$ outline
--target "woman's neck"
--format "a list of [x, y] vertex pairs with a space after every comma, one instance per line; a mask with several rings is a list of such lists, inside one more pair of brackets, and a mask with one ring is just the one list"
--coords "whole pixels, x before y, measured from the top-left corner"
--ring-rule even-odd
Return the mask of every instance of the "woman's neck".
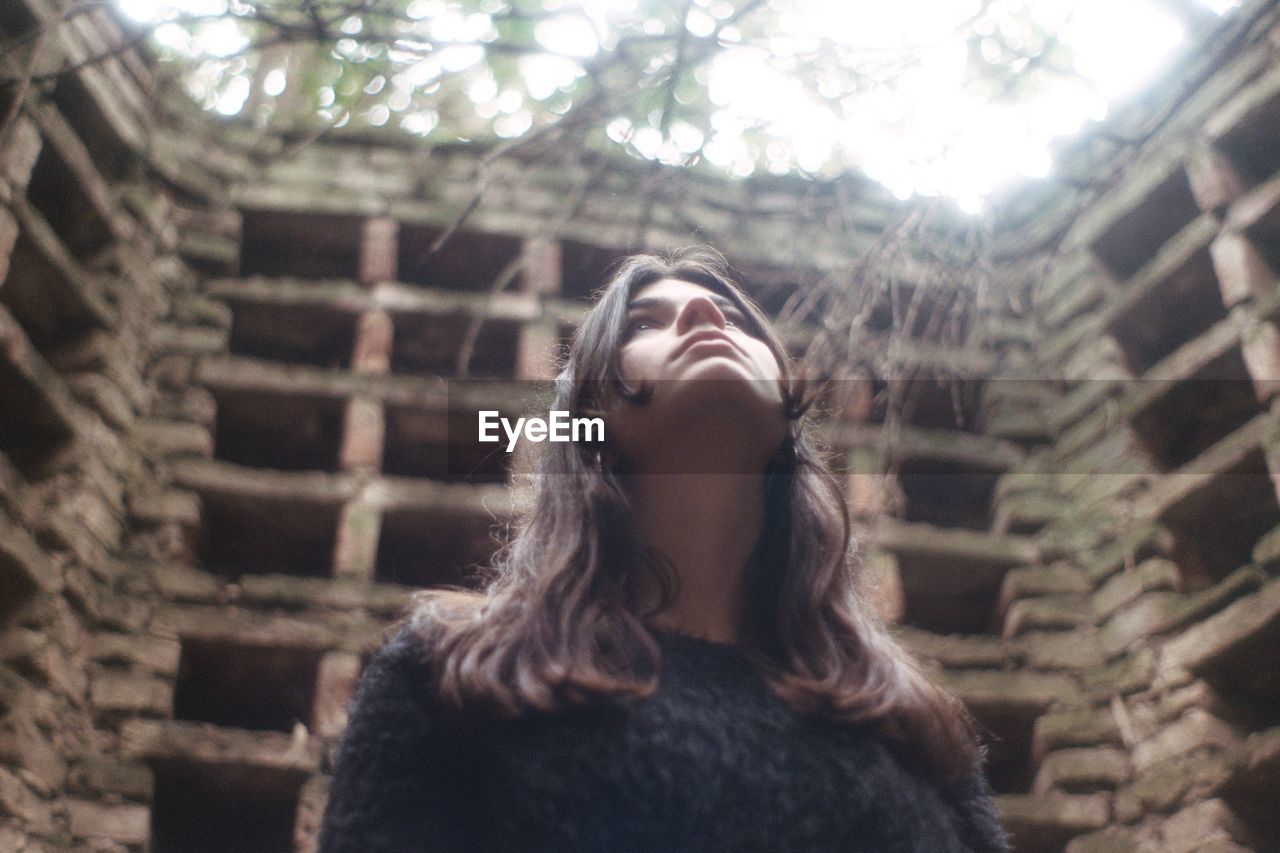
[[[680, 584], [672, 605], [652, 619], [654, 625], [724, 643], [739, 643], [745, 614], [743, 580], [748, 560], [762, 533], [765, 499], [763, 474], [639, 474], [628, 477], [628, 492], [638, 535], [673, 564]], [[652, 598], [643, 602], [643, 608], [651, 608], [656, 602], [657, 589], [648, 591]]]

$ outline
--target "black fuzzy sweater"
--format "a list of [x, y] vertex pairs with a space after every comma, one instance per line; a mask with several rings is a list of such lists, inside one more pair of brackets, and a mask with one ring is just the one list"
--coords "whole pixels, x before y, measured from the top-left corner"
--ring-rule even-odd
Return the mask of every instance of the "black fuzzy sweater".
[[319, 839], [320, 853], [396, 851], [905, 851], [1005, 851], [1007, 847], [986, 783], [978, 773], [958, 784], [941, 787], [907, 771], [868, 729], [798, 715], [776, 697], [737, 647], [672, 632], [653, 630], [663, 652], [659, 691], [649, 698], [503, 720], [443, 714], [428, 688], [428, 670], [415, 637], [405, 629], [381, 647], [364, 672], [350, 707], [350, 721], [339, 746]]

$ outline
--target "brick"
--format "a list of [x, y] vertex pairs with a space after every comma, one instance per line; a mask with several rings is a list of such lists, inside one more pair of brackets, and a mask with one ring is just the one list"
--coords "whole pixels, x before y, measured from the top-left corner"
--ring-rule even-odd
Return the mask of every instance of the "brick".
[[936, 662], [949, 669], [1002, 669], [1011, 662], [1013, 649], [999, 638], [992, 636], [941, 635], [905, 626], [894, 628], [896, 638], [915, 656]]
[[360, 316], [357, 322], [352, 360], [352, 368], [355, 372], [382, 375], [389, 373], [394, 334], [393, 322], [389, 314], [382, 310], [367, 311]]
[[183, 355], [169, 354], [160, 356], [153, 361], [147, 372], [147, 378], [160, 388], [179, 392], [183, 391], [191, 384], [193, 369], [193, 358]]
[[50, 834], [54, 831], [53, 806], [37, 796], [20, 777], [6, 768], [0, 767], [0, 809], [23, 823], [28, 830], [40, 834]]
[[1091, 590], [1088, 578], [1078, 569], [1066, 563], [1052, 566], [1032, 566], [1012, 568], [1006, 573], [1002, 582], [999, 605], [1005, 610], [1014, 601], [1024, 598], [1057, 595], [1085, 594]]
[[1273, 580], [1256, 593], [1240, 599], [1216, 615], [1194, 626], [1167, 643], [1162, 650], [1162, 666], [1166, 669], [1186, 668], [1196, 673], [1212, 672], [1216, 668], [1248, 653], [1254, 644], [1266, 641], [1280, 625], [1280, 580]]
[[25, 193], [33, 168], [43, 147], [41, 135], [35, 123], [20, 113], [8, 128], [4, 146], [0, 150], [0, 176], [15, 193]]
[[0, 641], [0, 661], [38, 676], [44, 685], [77, 703], [83, 701], [87, 682], [83, 672], [69, 660], [67, 654], [55, 643], [41, 633], [18, 627], [14, 627], [3, 635]]
[[201, 521], [201, 500], [196, 493], [178, 489], [171, 489], [161, 492], [151, 492], [133, 496], [130, 502], [130, 514], [133, 520], [144, 525], [156, 525], [170, 523], [192, 528], [198, 527]]
[[[18, 853], [54, 853], [52, 847], [42, 845], [16, 826], [7, 824], [0, 824], [0, 850], [11, 851]], [[0, 261], [0, 268], [4, 263]]]
[[138, 422], [134, 434], [149, 454], [157, 458], [184, 457], [212, 457], [214, 449], [213, 439], [210, 431], [201, 425], [177, 421], [157, 420], [143, 420]]
[[154, 564], [150, 569], [148, 576], [157, 591], [167, 599], [177, 601], [212, 601], [217, 599], [223, 588], [225, 582], [220, 578], [199, 569], [176, 562]]
[[[1094, 549], [1092, 554], [1082, 555], [1089, 577], [1095, 582], [1103, 581], [1119, 570], [1155, 555], [1168, 552], [1173, 540], [1169, 531], [1153, 521], [1135, 523], [1118, 536], [1111, 537]], [[1100, 476], [1092, 473], [1090, 477]]]
[[1269, 574], [1275, 575], [1280, 567], [1280, 527], [1276, 527], [1260, 538], [1253, 548], [1252, 561], [1261, 569]]
[[1202, 680], [1196, 680], [1190, 684], [1172, 689], [1156, 705], [1157, 716], [1163, 723], [1175, 719], [1191, 708], [1199, 708], [1217, 716], [1226, 718], [1230, 716], [1229, 704], [1212, 688]]
[[1111, 813], [1109, 799], [1105, 794], [1072, 795], [1054, 794], [1044, 797], [1025, 795], [996, 795], [995, 800], [1002, 822], [1011, 835], [1014, 849], [1037, 850], [1061, 849], [1072, 836], [1100, 829], [1108, 823]]
[[91, 636], [87, 645], [87, 652], [90, 659], [102, 664], [134, 667], [156, 674], [172, 678], [177, 676], [181, 650], [180, 644], [176, 638], [150, 635], [135, 635], [110, 632], [98, 632]]
[[887, 624], [896, 624], [902, 620], [906, 607], [904, 591], [896, 559], [891, 555], [879, 550], [871, 550], [865, 557], [863, 563], [863, 575], [868, 603], [877, 615]]
[[82, 405], [96, 412], [111, 427], [125, 433], [132, 429], [136, 422], [138, 413], [120, 387], [103, 376], [91, 374], [68, 376], [67, 386], [76, 400]]
[[1169, 560], [1158, 558], [1150, 558], [1139, 563], [1132, 570], [1123, 572], [1110, 578], [1091, 598], [1092, 609], [1098, 618], [1104, 620], [1121, 608], [1130, 604], [1145, 592], [1177, 590], [1181, 583], [1181, 574], [1176, 564]]
[[1241, 334], [1241, 348], [1245, 364], [1253, 383], [1255, 393], [1258, 399], [1264, 403], [1274, 397], [1280, 389], [1280, 329], [1270, 322], [1256, 320], [1246, 323]]
[[1193, 149], [1186, 164], [1191, 191], [1200, 209], [1209, 212], [1220, 213], [1247, 190], [1247, 185], [1231, 161], [1222, 152], [1208, 144], [1200, 144]]
[[7, 279], [12, 253], [20, 231], [18, 224], [10, 212], [4, 208], [0, 208], [0, 285]]
[[166, 717], [172, 710], [173, 686], [170, 681], [146, 675], [131, 675], [111, 673], [101, 673], [92, 678], [90, 684], [90, 700], [97, 712], [122, 712], [132, 714], [149, 714]]
[[859, 518], [873, 519], [889, 511], [887, 500], [892, 488], [890, 478], [875, 472], [879, 463], [875, 449], [853, 448], [847, 454], [846, 492], [852, 513]]
[[1069, 841], [1063, 853], [1138, 853], [1141, 849], [1139, 840], [1131, 830], [1115, 827], [1110, 827], [1103, 830], [1079, 836]]
[[[56, 736], [51, 738], [41, 727], [36, 714], [27, 712], [26, 708], [18, 708], [9, 714], [6, 727], [0, 729], [0, 740], [4, 740], [4, 746], [0, 750], [6, 761], [12, 760], [12, 766], [21, 768], [18, 772], [26, 782], [42, 796], [53, 796], [60, 790], [67, 776], [67, 764], [60, 750], [65, 749], [64, 737]], [[52, 696], [48, 691], [38, 691], [44, 696]]]
[[335, 576], [371, 580], [375, 572], [378, 542], [381, 532], [381, 510], [371, 503], [352, 502], [345, 505], [340, 514], [337, 527], [333, 570]]
[[368, 285], [383, 281], [393, 281], [397, 279], [398, 243], [399, 223], [393, 218], [373, 218], [363, 222], [359, 253], [359, 264], [358, 277], [361, 284]]
[[1143, 648], [1120, 658], [1105, 666], [1086, 670], [1082, 675], [1081, 680], [1087, 696], [1096, 699], [1126, 695], [1150, 687], [1155, 679], [1157, 669], [1155, 652], [1149, 648]]
[[538, 238], [525, 240], [523, 249], [524, 253], [524, 261], [519, 286], [521, 291], [545, 295], [558, 294], [561, 290], [562, 250], [559, 242]]
[[150, 616], [150, 605], [146, 602], [105, 587], [93, 579], [87, 571], [72, 566], [65, 572], [66, 589], [89, 617], [93, 626], [118, 629], [128, 632], [140, 630]]
[[327, 776], [317, 774], [308, 779], [299, 792], [294, 839], [298, 853], [318, 853], [318, 836], [328, 798], [329, 788]]
[[1096, 708], [1075, 708], [1047, 713], [1035, 721], [1033, 733], [1033, 753], [1039, 760], [1052, 751], [1068, 747], [1081, 746], [1109, 745], [1118, 746], [1122, 745], [1120, 729], [1110, 708], [1105, 706]]
[[544, 380], [554, 378], [559, 357], [559, 343], [560, 337], [559, 324], [551, 320], [524, 324], [519, 331], [515, 376], [519, 380]]
[[96, 797], [103, 795], [113, 795], [137, 801], [149, 802], [153, 796], [155, 780], [153, 771], [144, 764], [91, 756], [73, 768], [69, 777], [69, 789], [74, 793]]
[[1233, 762], [1228, 752], [1208, 756], [1191, 753], [1157, 765], [1138, 776], [1128, 790], [1146, 813], [1168, 813], [1184, 802], [1216, 794], [1231, 778], [1234, 772]]
[[1170, 630], [1181, 621], [1185, 601], [1183, 596], [1175, 593], [1156, 592], [1146, 594], [1114, 614], [1102, 628], [1103, 645], [1108, 654], [1118, 654], [1130, 649], [1135, 641]]
[[322, 738], [334, 738], [340, 735], [347, 725], [347, 705], [354, 694], [361, 670], [361, 659], [359, 655], [351, 652], [332, 652], [323, 656], [318, 665], [312, 718], [315, 733]]
[[1266, 261], [1253, 242], [1245, 235], [1236, 231], [1223, 231], [1210, 245], [1211, 256], [1224, 304], [1229, 310], [1244, 302], [1264, 298], [1274, 291], [1274, 275]]
[[1005, 619], [1003, 635], [1008, 639], [1030, 630], [1069, 630], [1093, 624], [1093, 616], [1086, 598], [1076, 595], [1060, 595], [1017, 601], [1011, 607]]
[[150, 810], [147, 806], [129, 804], [111, 805], [69, 798], [67, 805], [71, 831], [76, 837], [103, 837], [127, 843], [144, 844], [150, 840]]
[[355, 396], [348, 401], [344, 416], [343, 436], [339, 464], [343, 471], [378, 470], [382, 464], [386, 425], [384, 408], [379, 400]]
[[1036, 632], [1024, 634], [1017, 638], [1017, 644], [1028, 666], [1037, 669], [1078, 671], [1101, 666], [1106, 660], [1096, 631], [1089, 628], [1067, 632]]
[[55, 595], [63, 589], [63, 579], [58, 569], [58, 564], [51, 560], [47, 552], [24, 527], [11, 523], [5, 514], [0, 513], [0, 576], [4, 579], [8, 593], [16, 598], [22, 593], [40, 590]]
[[320, 740], [309, 736], [304, 725], [297, 724], [292, 733], [223, 728], [201, 723], [173, 721], [132, 719], [121, 725], [121, 749], [124, 756], [131, 759], [168, 760], [213, 764], [246, 764], [258, 767], [312, 773], [319, 771], [323, 749]]
[[[172, 302], [172, 317], [181, 327], [202, 326], [225, 330], [231, 328], [234, 318], [232, 309], [223, 302], [203, 295], [189, 293], [175, 298]], [[226, 342], [225, 336], [223, 342], [224, 346]]]
[[1241, 738], [1234, 727], [1200, 709], [1192, 709], [1177, 721], [1135, 746], [1132, 755], [1133, 764], [1136, 771], [1142, 772], [1157, 764], [1198, 749], [1207, 748], [1227, 749], [1236, 746]]
[[158, 418], [196, 423], [209, 428], [215, 423], [217, 409], [216, 400], [207, 389], [195, 387], [180, 388], [177, 392], [157, 395], [152, 406], [152, 414]]
[[1233, 842], [1245, 835], [1245, 829], [1230, 808], [1221, 799], [1213, 799], [1188, 807], [1170, 817], [1161, 829], [1162, 851], [1166, 853], [1202, 853], [1210, 843]]
[[1033, 793], [1043, 797], [1053, 788], [1076, 793], [1108, 788], [1115, 788], [1127, 781], [1129, 777], [1129, 762], [1127, 753], [1119, 749], [1101, 747], [1062, 750], [1048, 754], [1041, 764], [1036, 778]]
[[982, 670], [964, 670], [943, 673], [940, 679], [942, 684], [968, 705], [973, 712], [1012, 717], [1033, 718], [1056, 704], [1068, 706], [1079, 700], [1079, 693], [1076, 681], [1065, 675], [1023, 671], [1005, 672]]
[[207, 326], [182, 325], [174, 323], [157, 323], [149, 329], [148, 342], [154, 355], [177, 354], [193, 356], [209, 355], [224, 352], [228, 346], [228, 334], [226, 329]]
[[286, 575], [244, 575], [238, 580], [239, 594], [238, 601], [244, 605], [275, 607], [290, 609], [323, 609], [360, 610], [375, 614], [391, 616], [401, 614], [410, 603], [412, 591], [396, 585], [374, 584], [355, 578], [311, 578]]

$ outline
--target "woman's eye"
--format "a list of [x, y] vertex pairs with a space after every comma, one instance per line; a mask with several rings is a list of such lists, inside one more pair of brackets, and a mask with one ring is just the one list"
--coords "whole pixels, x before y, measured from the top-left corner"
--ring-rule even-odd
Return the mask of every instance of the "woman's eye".
[[641, 330], [642, 327], [647, 328], [653, 325], [652, 321], [647, 319], [636, 319], [631, 321], [626, 325], [626, 330], [628, 334]]

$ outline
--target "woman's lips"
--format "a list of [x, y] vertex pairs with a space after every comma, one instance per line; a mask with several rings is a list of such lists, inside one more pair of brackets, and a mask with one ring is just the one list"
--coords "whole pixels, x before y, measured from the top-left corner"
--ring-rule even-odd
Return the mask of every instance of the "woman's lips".
[[716, 344], [727, 347], [737, 355], [738, 349], [731, 339], [721, 333], [711, 332], [705, 332], [694, 335], [692, 339], [682, 345], [676, 353], [676, 357], [682, 356], [685, 352], [699, 345]]
[[738, 351], [731, 342], [724, 340], [707, 339], [702, 341], [697, 341], [685, 348], [686, 352], [697, 349], [701, 349], [718, 348], [723, 350], [727, 350], [736, 356]]

